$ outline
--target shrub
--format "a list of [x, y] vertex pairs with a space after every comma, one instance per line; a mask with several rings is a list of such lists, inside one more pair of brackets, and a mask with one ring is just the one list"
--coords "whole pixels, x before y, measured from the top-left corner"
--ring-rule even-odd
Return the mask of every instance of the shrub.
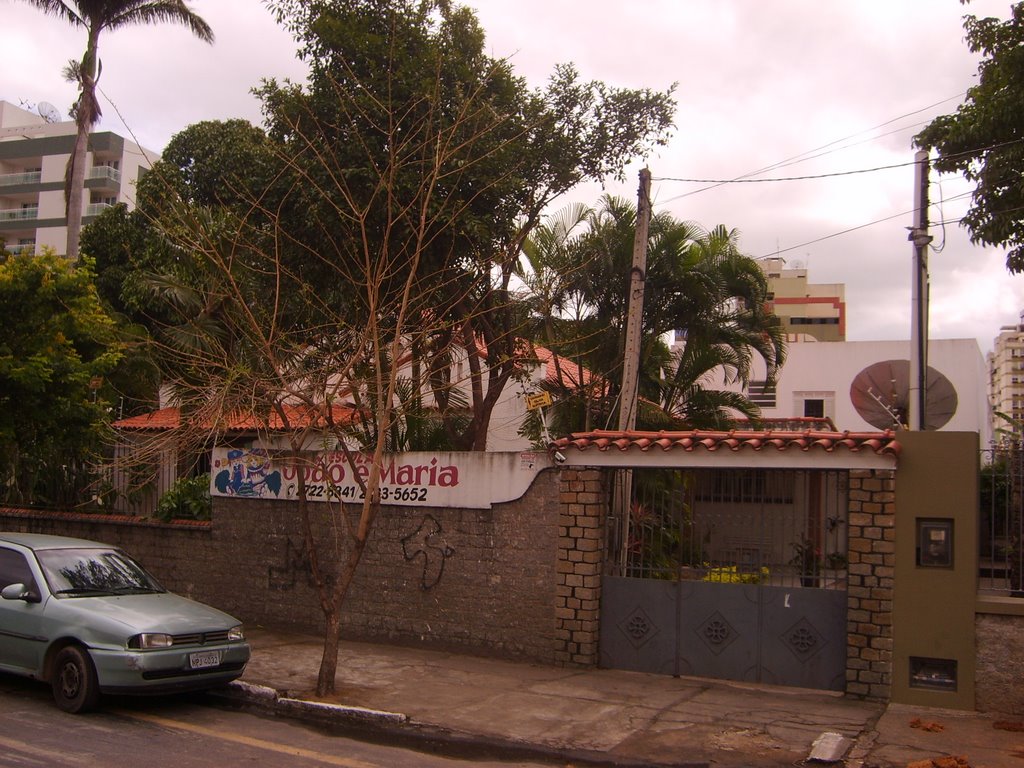
[[707, 582], [728, 583], [743, 583], [756, 584], [766, 580], [771, 573], [767, 567], [763, 566], [757, 571], [742, 571], [735, 565], [709, 568], [702, 580]]
[[195, 477], [178, 479], [172, 487], [161, 496], [156, 508], [155, 516], [165, 522], [174, 519], [199, 520], [207, 520], [211, 518], [212, 506], [209, 488], [210, 484], [210, 474], [204, 474]]

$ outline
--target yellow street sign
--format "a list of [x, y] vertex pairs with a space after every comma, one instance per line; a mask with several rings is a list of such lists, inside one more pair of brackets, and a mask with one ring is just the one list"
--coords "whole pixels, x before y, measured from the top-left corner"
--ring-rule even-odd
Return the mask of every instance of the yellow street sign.
[[526, 406], [527, 410], [532, 410], [551, 405], [553, 401], [549, 392], [544, 391], [525, 395]]

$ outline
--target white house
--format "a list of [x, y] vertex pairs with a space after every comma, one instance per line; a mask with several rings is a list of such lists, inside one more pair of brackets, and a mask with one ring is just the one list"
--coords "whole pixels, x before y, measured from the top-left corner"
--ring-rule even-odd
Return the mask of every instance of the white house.
[[[910, 345], [908, 341], [870, 341], [814, 342], [806, 341], [788, 346], [787, 358], [774, 391], [763, 388], [764, 366], [746, 392], [760, 405], [764, 418], [829, 417], [839, 430], [870, 431], [893, 426], [906, 407]], [[992, 438], [986, 390], [987, 370], [983, 356], [975, 339], [931, 340], [928, 351], [929, 383], [928, 407], [933, 429], [978, 432], [983, 446]], [[710, 382], [709, 387], [721, 386], [719, 382]]]

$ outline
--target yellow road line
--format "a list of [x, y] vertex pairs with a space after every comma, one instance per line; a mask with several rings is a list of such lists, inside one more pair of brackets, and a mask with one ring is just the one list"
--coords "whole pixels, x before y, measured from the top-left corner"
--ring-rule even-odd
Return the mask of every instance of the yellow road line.
[[21, 741], [0, 736], [0, 746], [12, 752], [19, 752], [45, 760], [47, 765], [60, 764], [62, 760], [64, 764], [71, 763], [85, 765], [90, 763], [69, 755], [62, 748], [55, 750], [44, 749]]
[[280, 744], [239, 734], [138, 712], [118, 711], [118, 715], [129, 718], [148, 722], [169, 728], [181, 730], [212, 738], [295, 757], [300, 757], [345, 768], [382, 768], [379, 764], [362, 761]]

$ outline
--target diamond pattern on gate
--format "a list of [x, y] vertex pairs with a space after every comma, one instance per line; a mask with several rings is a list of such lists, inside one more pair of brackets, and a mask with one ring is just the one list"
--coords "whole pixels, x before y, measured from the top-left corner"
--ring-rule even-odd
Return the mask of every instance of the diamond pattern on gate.
[[825, 638], [806, 618], [802, 618], [781, 635], [780, 639], [799, 661], [805, 662], [818, 653], [826, 644]]
[[637, 607], [624, 619], [617, 625], [620, 630], [635, 648], [639, 648], [660, 632], [659, 628], [642, 608]]
[[695, 629], [696, 634], [713, 653], [717, 655], [723, 651], [738, 638], [739, 634], [720, 612], [716, 611]]

